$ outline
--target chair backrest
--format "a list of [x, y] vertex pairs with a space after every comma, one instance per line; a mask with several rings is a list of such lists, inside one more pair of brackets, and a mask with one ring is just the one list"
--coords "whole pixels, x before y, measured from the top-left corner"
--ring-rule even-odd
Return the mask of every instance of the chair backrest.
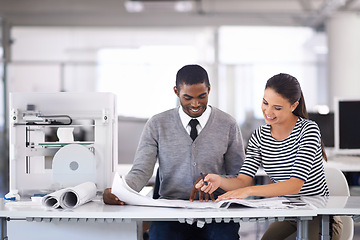
[[[350, 193], [348, 183], [344, 175], [340, 169], [332, 167], [325, 167], [325, 174], [326, 180], [330, 193], [331, 196], [350, 196]], [[340, 240], [349, 240], [353, 239], [354, 231], [354, 225], [353, 220], [351, 217], [345, 216], [340, 216], [340, 220], [342, 221], [343, 225], [342, 230], [342, 234], [340, 238]]]
[[326, 180], [330, 193], [331, 196], [350, 196], [350, 193], [348, 183], [344, 175], [340, 169], [332, 167], [325, 167], [325, 174]]
[[[347, 181], [342, 171], [337, 168], [325, 166], [325, 174], [326, 180], [330, 193], [331, 196], [350, 196], [350, 193]], [[354, 224], [352, 218], [347, 216], [341, 216], [340, 219], [342, 221], [343, 225], [342, 230], [342, 234], [340, 238], [340, 240], [351, 240], [353, 239], [354, 231]], [[286, 238], [285, 240], [295, 239], [296, 237], [296, 231], [295, 233]]]

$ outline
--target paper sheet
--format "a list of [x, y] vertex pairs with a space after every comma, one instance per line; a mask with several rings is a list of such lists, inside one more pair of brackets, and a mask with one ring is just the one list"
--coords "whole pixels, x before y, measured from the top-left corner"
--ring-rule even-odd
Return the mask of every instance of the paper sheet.
[[62, 195], [66, 190], [67, 189], [63, 189], [59, 190], [50, 194], [44, 196], [42, 200], [42, 204], [47, 207], [57, 208], [61, 207], [60, 204], [60, 199]]
[[42, 204], [47, 207], [60, 208], [60, 207], [65, 209], [74, 208], [92, 200], [92, 199], [96, 197], [96, 185], [92, 182], [85, 182], [74, 187], [62, 189], [48, 195], [44, 196], [42, 200]]
[[[112, 193], [120, 199], [126, 203], [132, 205], [148, 206], [171, 207], [186, 207], [195, 206], [197, 202], [193, 202], [181, 200], [175, 200], [155, 199], [142, 195], [130, 188], [126, 183], [125, 179], [120, 177], [117, 172], [114, 177], [112, 188]], [[212, 202], [208, 202], [201, 207], [207, 207], [204, 205], [216, 205]]]
[[235, 204], [248, 207], [264, 208], [281, 209], [285, 209], [298, 207], [288, 204], [283, 204], [289, 201], [288, 199], [281, 197], [251, 200], [245, 199], [234, 199], [217, 202], [203, 202], [197, 201], [191, 202], [187, 200], [176, 200], [156, 199], [146, 196], [144, 196], [135, 191], [128, 186], [124, 178], [121, 178], [117, 172], [114, 177], [112, 188], [112, 193], [127, 204], [132, 205], [146, 206], [167, 207], [192, 208], [228, 208], [231, 204]]

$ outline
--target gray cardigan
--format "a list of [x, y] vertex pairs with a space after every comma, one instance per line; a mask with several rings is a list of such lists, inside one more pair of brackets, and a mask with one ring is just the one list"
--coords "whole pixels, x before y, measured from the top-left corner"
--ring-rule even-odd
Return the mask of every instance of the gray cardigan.
[[133, 166], [131, 170], [126, 176], [126, 180], [129, 186], [138, 192], [145, 186], [152, 175], [156, 161], [159, 160], [160, 176], [160, 184], [159, 193], [161, 198], [174, 199], [189, 199], [193, 184], [200, 175], [200, 172], [237, 176], [245, 157], [243, 142], [240, 129], [233, 117], [226, 113], [212, 106], [211, 114], [207, 123], [193, 143], [192, 140], [182, 124], [180, 119], [178, 107], [158, 114], [149, 119], [144, 128], [137, 150]]

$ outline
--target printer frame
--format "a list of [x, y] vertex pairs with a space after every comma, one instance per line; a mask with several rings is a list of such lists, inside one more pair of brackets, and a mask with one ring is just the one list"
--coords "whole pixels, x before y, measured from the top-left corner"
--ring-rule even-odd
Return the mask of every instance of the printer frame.
[[[54, 93], [10, 93], [9, 98], [9, 145], [10, 191], [17, 190], [21, 196], [31, 196], [35, 194], [46, 194], [64, 187], [53, 181], [52, 161], [57, 151], [70, 144], [79, 144], [85, 146], [94, 154], [96, 163], [96, 183], [98, 192], [102, 192], [106, 187], [110, 187], [118, 165], [117, 134], [117, 125], [116, 96], [111, 93], [87, 93], [58, 92]], [[70, 128], [74, 128], [74, 132], [83, 131], [86, 137], [80, 140], [75, 138], [74, 142], [62, 142], [52, 139], [58, 128]], [[73, 185], [79, 184], [75, 181]]]

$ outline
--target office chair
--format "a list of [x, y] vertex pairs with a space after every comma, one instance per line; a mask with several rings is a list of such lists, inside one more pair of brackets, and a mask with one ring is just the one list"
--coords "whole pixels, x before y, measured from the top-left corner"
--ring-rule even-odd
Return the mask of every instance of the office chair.
[[[339, 168], [329, 167], [325, 166], [324, 171], [325, 169], [325, 174], [326, 180], [330, 193], [331, 196], [350, 196], [349, 186], [345, 177], [341, 170], [337, 169]], [[351, 240], [353, 239], [354, 231], [354, 223], [352, 218], [348, 216], [340, 216], [340, 218], [343, 224], [342, 234], [340, 238], [340, 240]], [[291, 239], [295, 239], [296, 237], [296, 233], [294, 233], [285, 240]]]
[[[330, 196], [350, 196], [350, 193], [348, 183], [342, 171], [337, 168], [331, 167], [326, 167], [325, 165], [325, 175], [327, 184], [330, 192]], [[342, 234], [340, 240], [351, 240], [353, 239], [354, 231], [354, 223], [352, 218], [348, 216], [340, 216], [340, 218], [343, 224]]]
[[158, 199], [160, 197], [159, 192], [160, 181], [159, 176], [159, 167], [157, 170], [156, 177], [154, 185], [153, 195], [153, 199]]

